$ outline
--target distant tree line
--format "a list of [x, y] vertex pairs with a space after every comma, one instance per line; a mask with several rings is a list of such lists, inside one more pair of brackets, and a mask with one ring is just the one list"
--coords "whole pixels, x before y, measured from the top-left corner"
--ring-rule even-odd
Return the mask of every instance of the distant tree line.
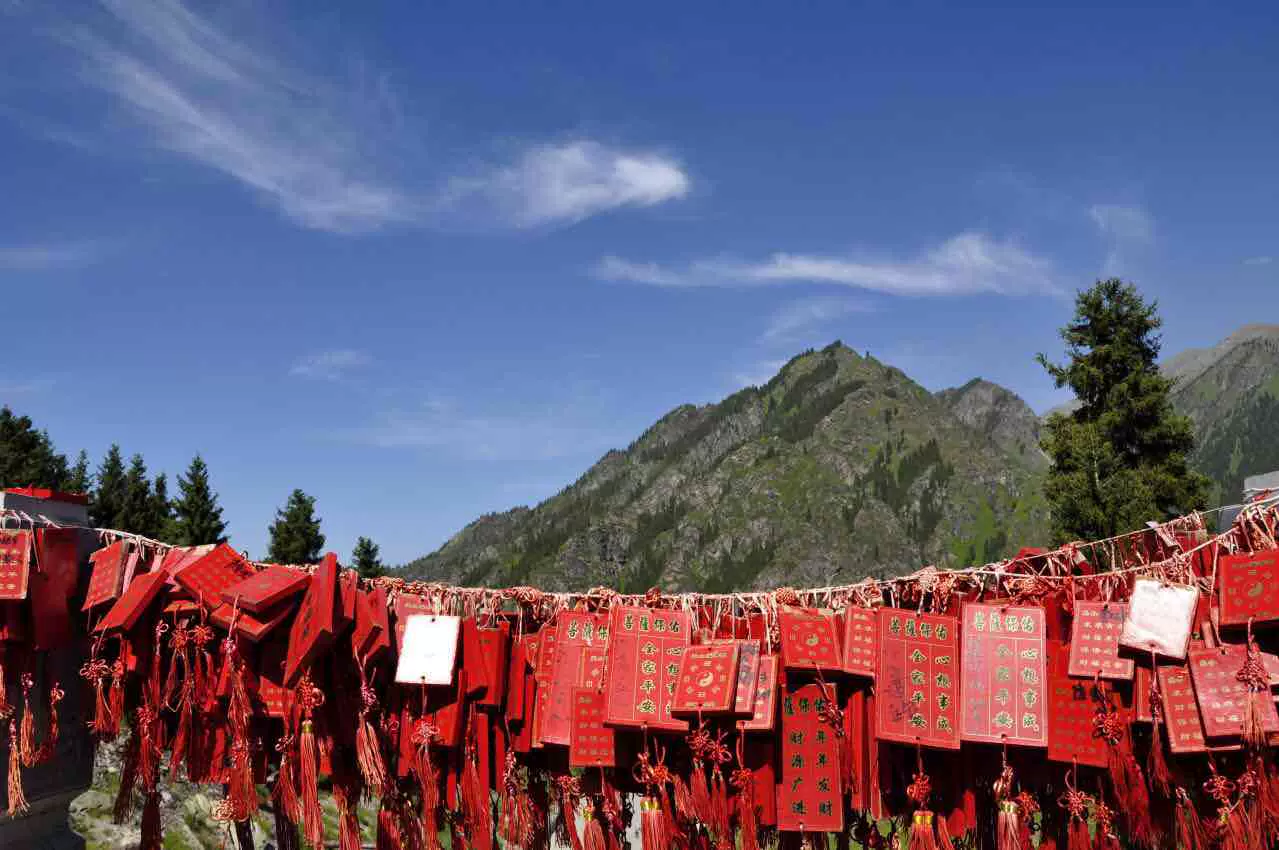
[[[227, 542], [227, 525], [204, 458], [197, 453], [177, 482], [177, 494], [170, 496], [168, 477], [163, 472], [151, 477], [142, 454], [134, 453], [127, 462], [119, 445], [112, 444], [95, 470], [91, 468], [87, 453], [81, 450], [73, 464], [55, 448], [46, 431], [37, 428], [28, 416], [19, 416], [6, 406], [0, 409], [0, 488], [32, 486], [88, 495], [90, 521], [96, 527], [128, 532], [182, 546]], [[315, 498], [295, 488], [270, 525], [267, 559], [279, 563], [313, 563], [320, 558], [325, 541], [320, 518], [315, 515]], [[365, 577], [381, 576], [385, 570], [377, 544], [363, 536], [358, 539], [350, 563]]]

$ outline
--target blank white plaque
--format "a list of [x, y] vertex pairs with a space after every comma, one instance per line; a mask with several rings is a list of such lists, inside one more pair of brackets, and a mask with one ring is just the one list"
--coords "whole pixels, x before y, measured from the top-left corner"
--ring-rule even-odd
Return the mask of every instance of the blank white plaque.
[[452, 683], [456, 660], [460, 625], [460, 617], [443, 615], [412, 615], [407, 620], [395, 677], [395, 682], [406, 684], [447, 685]]

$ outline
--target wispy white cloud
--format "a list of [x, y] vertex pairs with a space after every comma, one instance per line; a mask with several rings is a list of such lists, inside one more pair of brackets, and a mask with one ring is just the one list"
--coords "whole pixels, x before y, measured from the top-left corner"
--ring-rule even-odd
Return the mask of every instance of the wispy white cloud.
[[438, 204], [446, 210], [472, 211], [520, 227], [576, 222], [588, 217], [624, 207], [649, 207], [685, 197], [690, 189], [691, 179], [679, 162], [662, 153], [624, 150], [587, 139], [564, 143], [539, 145], [527, 149], [512, 163], [482, 171], [478, 175], [453, 178]]
[[872, 307], [852, 297], [832, 296], [816, 296], [797, 300], [785, 305], [774, 313], [760, 340], [767, 343], [789, 343], [804, 334], [850, 314], [870, 311]]
[[0, 397], [8, 397], [26, 395], [40, 394], [51, 391], [56, 383], [53, 378], [33, 378], [27, 380], [8, 382], [0, 382]]
[[1132, 264], [1140, 254], [1155, 241], [1155, 222], [1150, 213], [1142, 206], [1129, 204], [1095, 204], [1088, 208], [1088, 215], [1107, 243], [1107, 253], [1103, 264], [1102, 273], [1109, 276], [1119, 275], [1131, 271]]
[[405, 448], [444, 452], [467, 459], [520, 461], [545, 460], [594, 454], [610, 448], [611, 430], [600, 425], [597, 417], [582, 409], [578, 402], [490, 411], [468, 410], [449, 400], [431, 399], [413, 409], [382, 411], [373, 423], [350, 434], [356, 441], [381, 448]]
[[592, 271], [599, 279], [673, 287], [774, 285], [802, 283], [837, 285], [902, 296], [929, 296], [991, 294], [1013, 295], [1058, 294], [1052, 263], [1011, 241], [995, 240], [979, 232], [968, 231], [955, 236], [915, 258], [907, 260], [852, 256], [777, 253], [763, 260], [751, 262], [728, 259], [699, 260], [682, 267], [669, 268], [650, 263], [638, 263], [612, 256], [603, 258]]
[[1243, 261], [1244, 265], [1257, 266], [1269, 265], [1274, 262], [1274, 258], [1270, 256], [1258, 256], [1248, 258]]
[[102, 91], [158, 147], [234, 178], [305, 227], [340, 232], [366, 229], [412, 217], [412, 202], [396, 187], [380, 176], [373, 150], [388, 141], [380, 136], [376, 109], [386, 104], [365, 86], [340, 85], [309, 73], [268, 49], [248, 44], [213, 18], [179, 0], [101, 0], [106, 14], [64, 34], [83, 62], [83, 81]]
[[81, 268], [98, 260], [102, 253], [102, 244], [91, 241], [66, 242], [0, 246], [0, 270], [10, 271], [33, 272]]
[[337, 349], [309, 354], [296, 360], [290, 368], [290, 375], [306, 378], [335, 381], [348, 376], [351, 371], [367, 365], [372, 362], [371, 358], [366, 352], [349, 349]]

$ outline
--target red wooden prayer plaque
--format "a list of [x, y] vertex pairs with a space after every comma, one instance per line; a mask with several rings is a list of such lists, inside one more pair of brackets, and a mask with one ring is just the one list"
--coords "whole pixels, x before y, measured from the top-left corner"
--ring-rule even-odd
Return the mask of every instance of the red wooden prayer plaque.
[[304, 593], [310, 581], [309, 574], [278, 565], [269, 565], [251, 576], [228, 587], [221, 592], [221, 597], [224, 602], [235, 604], [238, 599], [240, 609], [255, 613], [261, 613], [272, 608], [282, 601]]
[[229, 629], [234, 614], [236, 631], [254, 643], [260, 642], [274, 629], [283, 623], [294, 611], [294, 604], [287, 600], [259, 614], [252, 614], [243, 610], [235, 614], [235, 609], [228, 603], [221, 604], [208, 615], [212, 623], [224, 629]]
[[292, 692], [284, 686], [284, 668], [287, 651], [287, 643], [282, 640], [274, 640], [264, 646], [261, 655], [261, 668], [258, 680], [257, 696], [264, 714], [269, 717], [283, 718], [287, 716], [288, 710], [292, 703]]
[[395, 617], [395, 635], [397, 652], [402, 650], [404, 632], [409, 617], [415, 615], [428, 615], [441, 613], [437, 604], [423, 596], [404, 594], [400, 594], [395, 597], [394, 607]]
[[838, 671], [843, 668], [834, 614], [828, 611], [782, 606], [778, 615], [780, 634], [781, 654], [784, 667], [789, 670], [809, 670]]
[[113, 601], [118, 598], [123, 589], [124, 565], [126, 550], [126, 541], [120, 540], [93, 553], [90, 557], [93, 567], [85, 599], [80, 610], [87, 611]]
[[510, 648], [510, 622], [502, 621], [494, 626], [477, 628], [476, 643], [481, 655], [487, 686], [477, 704], [492, 707], [502, 706], [506, 693], [506, 681], [507, 665]]
[[739, 653], [739, 648], [734, 642], [688, 647], [671, 704], [671, 712], [685, 714], [718, 714], [729, 713], [733, 710]]
[[1153, 722], [1150, 698], [1151, 679], [1154, 674], [1148, 662], [1146, 664], [1135, 668], [1135, 672], [1131, 697], [1132, 722], [1149, 723]]
[[838, 741], [835, 730], [822, 719], [821, 711], [826, 699], [820, 684], [810, 683], [796, 687], [788, 687], [782, 703], [781, 781], [778, 787], [778, 830], [796, 832], [843, 832], [843, 807], [839, 768]]
[[1256, 622], [1279, 620], [1279, 593], [1275, 590], [1279, 577], [1279, 548], [1246, 554], [1224, 555], [1218, 561], [1217, 585], [1220, 590], [1220, 624], [1225, 625], [1246, 625], [1250, 619]]
[[753, 691], [751, 715], [748, 719], [738, 720], [737, 725], [738, 729], [744, 731], [771, 731], [775, 728], [776, 712], [776, 702], [780, 670], [780, 658], [774, 654], [761, 654], [759, 661], [758, 673]]
[[28, 594], [30, 571], [31, 531], [25, 530], [0, 530], [0, 600], [16, 601], [26, 599]]
[[963, 740], [1025, 746], [1046, 747], [1048, 738], [1044, 696], [1046, 677], [1046, 650], [1044, 612], [1043, 608], [969, 603], [963, 609], [963, 644], [961, 736]]
[[30, 576], [29, 590], [33, 647], [39, 651], [63, 648], [74, 640], [75, 630], [72, 623], [69, 602], [77, 587], [79, 559], [79, 530], [68, 528], [46, 528], [36, 530], [36, 562]]
[[876, 736], [880, 739], [945, 749], [959, 749], [959, 686], [958, 621], [955, 617], [921, 614], [904, 609], [882, 608], [878, 610], [879, 658], [876, 676]]
[[[351, 641], [357, 660], [364, 663], [374, 660], [374, 656], [380, 654], [379, 645], [387, 636], [383, 621], [378, 618], [378, 598], [375, 591], [360, 590], [357, 598], [356, 619]], [[385, 613], [385, 604], [381, 608]]]
[[209, 553], [179, 569], [173, 576], [175, 581], [210, 610], [223, 604], [222, 591], [254, 575], [254, 570], [236, 551], [226, 544], [220, 544]]
[[163, 572], [145, 573], [135, 579], [128, 588], [112, 606], [94, 631], [122, 630], [126, 632], [132, 629], [146, 610], [159, 596], [169, 577]]
[[336, 556], [330, 553], [325, 556], [316, 570], [290, 630], [285, 682], [288, 687], [295, 687], [302, 674], [318, 654], [326, 648], [335, 636], [337, 577], [338, 568]]
[[1111, 687], [1110, 682], [1074, 679], [1068, 675], [1069, 647], [1056, 641], [1049, 643], [1048, 735], [1047, 758], [1051, 761], [1106, 768], [1108, 761], [1108, 749], [1104, 740], [1094, 735], [1094, 719], [1103, 699], [1110, 699]]
[[1172, 665], [1161, 665], [1157, 671], [1164, 708], [1165, 729], [1170, 750], [1174, 753], [1202, 753], [1208, 750], [1202, 719], [1189, 670], [1184, 664]]
[[1119, 656], [1119, 640], [1128, 607], [1125, 603], [1075, 600], [1070, 647], [1069, 675], [1092, 679], [1095, 675], [1105, 679], [1130, 680], [1134, 677], [1134, 660]]
[[610, 725], [678, 732], [688, 731], [687, 722], [671, 717], [670, 702], [690, 639], [690, 625], [688, 612], [625, 606], [611, 608], [611, 634], [609, 646], [606, 720]]
[[732, 713], [746, 717], [753, 715], [760, 664], [761, 650], [757, 640], [744, 640], [738, 642], [739, 652], [734, 701]]
[[569, 747], [569, 767], [612, 767], [616, 765], [615, 742], [615, 731], [604, 724], [606, 699], [604, 693], [591, 687], [575, 687], [572, 692], [572, 722]]
[[851, 607], [844, 610], [843, 653], [843, 669], [850, 674], [873, 677], [875, 675], [876, 657], [877, 618], [873, 608]]
[[[1246, 648], [1241, 645], [1223, 645], [1210, 649], [1197, 649], [1189, 651], [1189, 664], [1206, 738], [1242, 737], [1250, 695], [1247, 686], [1236, 677], [1246, 658]], [[1279, 731], [1279, 718], [1271, 695], [1267, 689], [1252, 696], [1263, 718], [1262, 727], [1269, 736]]]
[[538, 729], [540, 743], [569, 746], [572, 724], [572, 693], [579, 671], [583, 652], [589, 647], [608, 647], [608, 626], [603, 616], [584, 611], [563, 611], [556, 617], [553, 669], [545, 701], [545, 715]]

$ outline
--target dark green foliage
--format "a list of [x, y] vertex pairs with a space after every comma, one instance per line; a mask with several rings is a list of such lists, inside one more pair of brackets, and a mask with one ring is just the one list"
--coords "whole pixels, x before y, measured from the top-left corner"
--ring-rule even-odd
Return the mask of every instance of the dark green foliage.
[[125, 475], [122, 505], [113, 527], [118, 529], [148, 536], [154, 536], [158, 531], [153, 526], [154, 507], [152, 490], [144, 460], [140, 454], [135, 454], [131, 457], [129, 467]]
[[283, 564], [306, 564], [318, 561], [326, 539], [320, 529], [321, 522], [314, 512], [316, 500], [299, 489], [295, 489], [290, 495], [285, 506], [277, 511], [276, 519], [269, 529], [270, 539], [267, 560]]
[[172, 536], [173, 506], [168, 497], [167, 484], [167, 474], [161, 473], [155, 479], [153, 484], [150, 514], [149, 521], [151, 530], [147, 534], [153, 538], [168, 541]]
[[222, 509], [218, 503], [217, 494], [211, 489], [207, 464], [198, 453], [192, 460], [185, 474], [178, 479], [179, 497], [173, 502], [173, 516], [172, 541], [178, 545], [189, 546], [226, 542], [226, 525], [222, 518]]
[[372, 579], [385, 575], [385, 567], [380, 558], [379, 546], [367, 537], [359, 536], [352, 553], [352, 566], [362, 578]]
[[1240, 498], [1245, 477], [1279, 469], [1279, 399], [1265, 392], [1257, 392], [1253, 398], [1236, 409], [1214, 429], [1197, 453], [1198, 467], [1212, 478], [1217, 492], [1217, 502], [1231, 504]]
[[1075, 319], [1061, 331], [1069, 359], [1064, 365], [1051, 364], [1042, 353], [1038, 358], [1058, 387], [1071, 387], [1080, 404], [1071, 414], [1053, 414], [1048, 420], [1042, 445], [1053, 461], [1044, 490], [1052, 507], [1054, 537], [1059, 541], [1107, 537], [1150, 520], [1162, 519], [1206, 506], [1208, 479], [1188, 467], [1187, 460], [1194, 445], [1190, 419], [1174, 413], [1169, 397], [1171, 381], [1160, 374], [1156, 364], [1160, 343], [1157, 331], [1161, 324], [1154, 303], [1146, 304], [1134, 286], [1110, 278], [1077, 295]]
[[723, 593], [750, 586], [759, 575], [772, 564], [779, 547], [779, 541], [756, 541], [749, 544], [730, 548], [711, 560], [700, 584], [706, 593]]
[[122, 453], [118, 444], [112, 444], [96, 473], [97, 488], [94, 492], [91, 507], [91, 519], [96, 526], [117, 529], [122, 518], [126, 496], [126, 475]]
[[89, 465], [88, 453], [82, 449], [79, 453], [73, 467], [71, 468], [66, 487], [69, 492], [86, 494], [91, 491], [93, 483]]
[[8, 406], [0, 408], [0, 487], [33, 486], [61, 490], [67, 488], [71, 478], [66, 457], [56, 452], [46, 432], [36, 429], [29, 417], [15, 415]]

